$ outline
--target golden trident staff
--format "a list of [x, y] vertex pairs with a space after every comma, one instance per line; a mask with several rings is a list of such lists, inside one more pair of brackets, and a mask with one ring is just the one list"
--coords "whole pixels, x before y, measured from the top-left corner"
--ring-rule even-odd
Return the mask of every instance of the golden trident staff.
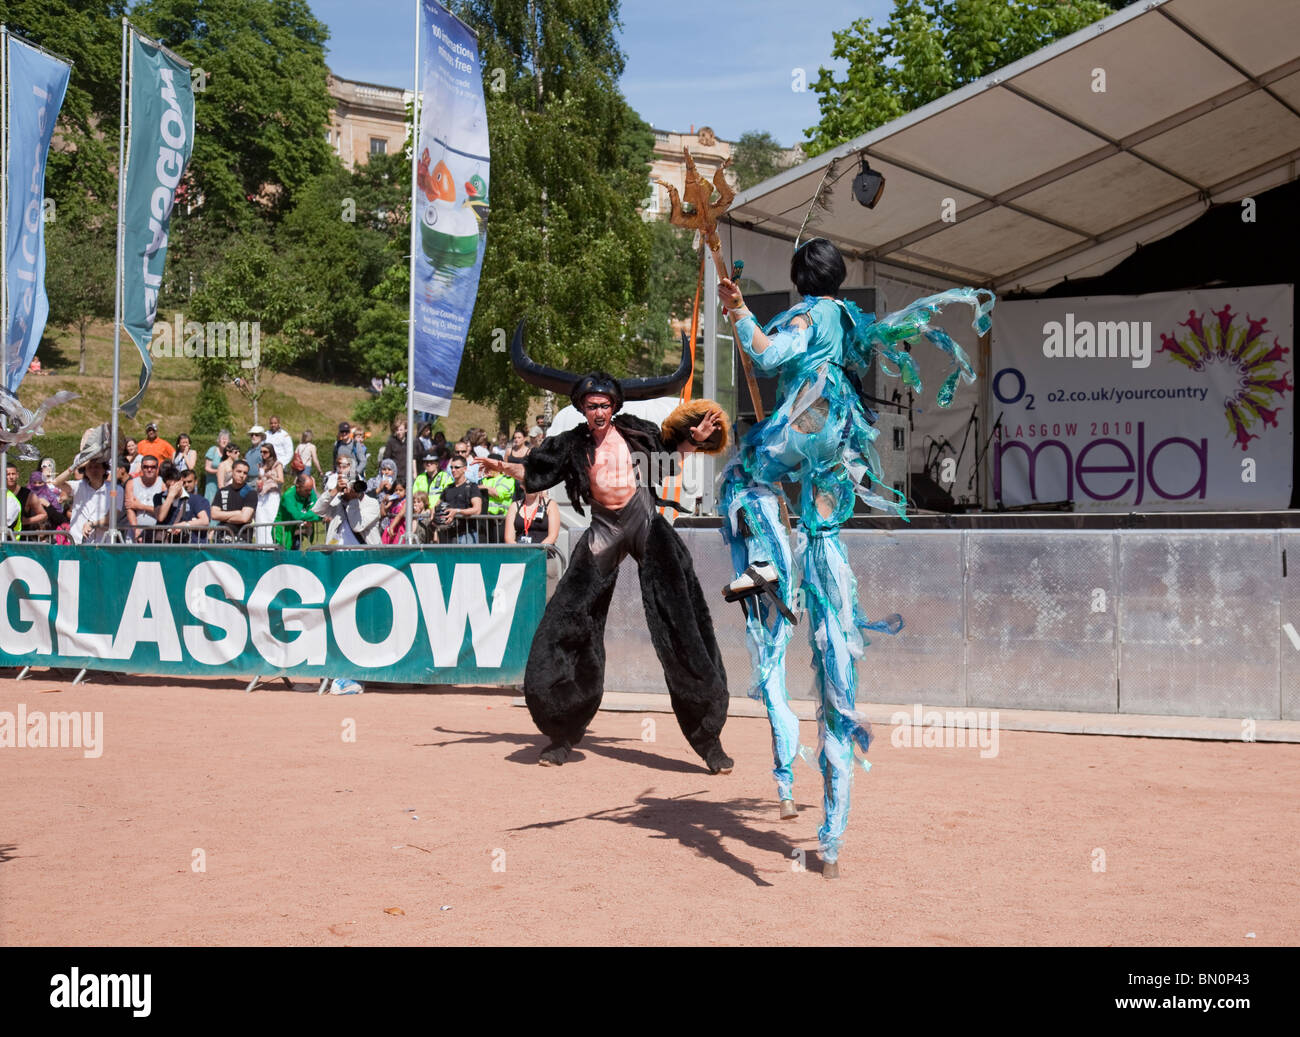
[[[700, 264], [692, 316], [691, 345], [693, 358], [706, 258], [705, 245], [711, 253], [720, 281], [728, 276], [721, 254], [721, 244], [717, 229], [717, 221], [728, 209], [735, 197], [735, 192], [726, 181], [724, 172], [731, 163], [731, 157], [724, 159], [711, 182], [698, 173], [688, 148], [683, 147], [686, 167], [684, 189], [681, 197], [673, 186], [656, 177], [656, 182], [667, 188], [671, 204], [669, 222], [676, 226], [699, 232], [701, 239]], [[734, 323], [730, 322], [732, 333], [740, 357], [757, 420], [761, 421], [765, 416], [750, 358], [740, 346]], [[737, 263], [732, 279], [738, 276], [741, 264]], [[715, 191], [719, 194], [716, 201], [711, 200]], [[689, 400], [689, 383], [686, 392]]]

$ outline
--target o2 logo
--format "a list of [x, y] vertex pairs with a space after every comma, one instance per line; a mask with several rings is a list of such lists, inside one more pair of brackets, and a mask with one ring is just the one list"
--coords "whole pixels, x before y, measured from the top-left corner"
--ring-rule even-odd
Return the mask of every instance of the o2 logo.
[[[999, 402], [1005, 405], [1013, 405], [1025, 399], [1025, 409], [1031, 411], [1035, 409], [1035, 398], [1033, 394], [1026, 392], [1026, 381], [1022, 372], [1014, 368], [1004, 368], [995, 375], [992, 382], [992, 391]], [[1005, 376], [1011, 376], [1016, 386], [1014, 395], [1010, 396], [1003, 394], [1003, 381]]]

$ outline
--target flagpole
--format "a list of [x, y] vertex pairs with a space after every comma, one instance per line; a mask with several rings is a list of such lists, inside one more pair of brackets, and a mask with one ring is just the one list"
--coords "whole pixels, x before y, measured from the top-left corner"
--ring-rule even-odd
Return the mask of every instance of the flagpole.
[[122, 19], [122, 39], [119, 144], [119, 177], [117, 227], [114, 339], [111, 424], [108, 465], [109, 493], [109, 543], [116, 542], [117, 522], [116, 452], [119, 430], [120, 378], [120, 344], [122, 320], [122, 289], [124, 273], [124, 218], [126, 171], [125, 159], [128, 80], [129, 21], [124, 15]]
[[417, 158], [420, 142], [420, 37], [422, 0], [415, 0], [415, 55], [412, 121], [410, 244], [408, 310], [407, 430], [406, 457], [405, 538], [408, 545], [415, 543], [413, 524], [414, 444], [415, 439], [414, 408], [415, 365], [414, 358], [415, 326], [416, 258], [418, 223], [418, 191]]
[[[0, 25], [0, 164], [3, 168], [0, 174], [0, 328], [0, 391], [7, 391], [7, 367], [10, 329], [9, 324], [7, 269], [8, 196], [9, 72], [8, 66], [9, 36], [7, 24]], [[6, 474], [4, 489], [0, 493], [0, 542], [9, 535], [7, 471], [7, 444], [0, 439], [0, 471]], [[8, 431], [8, 419], [0, 414], [0, 430]]]

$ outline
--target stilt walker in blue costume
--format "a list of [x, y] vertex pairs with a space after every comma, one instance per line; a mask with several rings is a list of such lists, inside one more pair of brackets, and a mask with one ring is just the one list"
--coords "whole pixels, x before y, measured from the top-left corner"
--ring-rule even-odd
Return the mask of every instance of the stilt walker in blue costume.
[[[959, 378], [971, 384], [976, 376], [963, 350], [931, 320], [945, 304], [964, 303], [975, 309], [974, 327], [981, 335], [989, 329], [994, 298], [988, 290], [956, 289], [930, 296], [877, 320], [850, 301], [834, 298], [846, 276], [844, 258], [830, 241], [816, 237], [795, 248], [790, 277], [804, 300], [760, 329], [731, 278], [720, 281], [719, 298], [731, 312], [738, 343], [758, 369], [778, 378], [776, 410], [749, 431], [722, 475], [720, 508], [737, 578], [724, 591], [728, 600], [742, 600], [746, 609], [747, 641], [755, 671], [751, 696], [764, 701], [772, 726], [774, 769], [783, 820], [798, 816], [793, 800], [793, 761], [800, 752], [797, 719], [786, 698], [785, 657], [795, 619], [796, 602], [802, 598], [811, 641], [825, 817], [818, 833], [824, 877], [838, 877], [838, 857], [848, 817], [855, 756], [867, 753], [870, 725], [855, 708], [856, 662], [868, 642], [862, 631], [898, 632], [903, 623], [897, 614], [871, 622], [857, 600], [856, 583], [838, 533], [858, 500], [905, 518], [906, 499], [882, 482], [882, 467], [873, 443], [875, 416], [860, 391], [872, 362], [920, 392], [920, 377], [904, 343], [922, 336], [949, 355], [953, 366], [937, 395], [939, 405], [949, 406]], [[801, 495], [797, 545], [792, 552], [781, 506], [781, 481], [797, 482]]]

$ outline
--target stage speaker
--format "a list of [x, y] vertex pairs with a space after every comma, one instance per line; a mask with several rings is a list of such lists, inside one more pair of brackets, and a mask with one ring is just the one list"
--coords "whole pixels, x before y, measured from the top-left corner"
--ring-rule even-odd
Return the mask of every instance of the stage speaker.
[[[907, 412], [900, 413], [891, 408], [880, 408], [875, 426], [879, 433], [874, 443], [882, 463], [884, 483], [910, 500], [911, 490], [908, 456], [910, 441], [909, 420]], [[874, 513], [859, 499], [855, 506], [855, 514], [865, 514]]]
[[[745, 302], [761, 326], [799, 301], [792, 290], [775, 292], [755, 293], [745, 296]], [[755, 411], [751, 400], [740, 360], [738, 347], [733, 343], [733, 369], [735, 373], [737, 406], [736, 423], [748, 427], [755, 421]], [[867, 313], [875, 313], [877, 290], [873, 287], [842, 288], [839, 296], [852, 301]], [[776, 404], [775, 393], [777, 379], [763, 376], [756, 371], [756, 378], [765, 416], [771, 413]], [[738, 428], [738, 436], [744, 432]], [[902, 479], [906, 482], [906, 471]]]

